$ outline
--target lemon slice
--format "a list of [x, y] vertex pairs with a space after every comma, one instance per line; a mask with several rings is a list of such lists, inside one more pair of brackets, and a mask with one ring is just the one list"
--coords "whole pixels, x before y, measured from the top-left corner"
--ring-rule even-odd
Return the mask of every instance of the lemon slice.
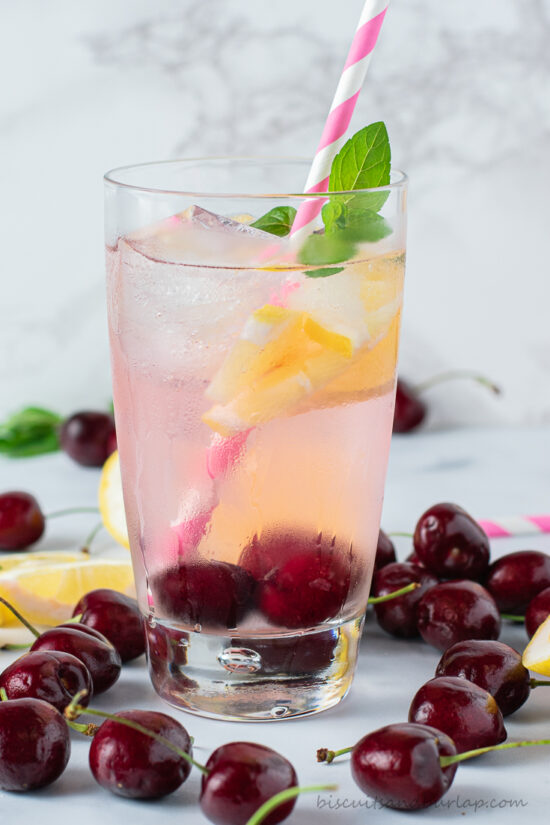
[[0, 575], [6, 571], [11, 570], [15, 567], [32, 567], [54, 563], [72, 562], [76, 562], [83, 559], [83, 553], [78, 554], [67, 552], [45, 551], [35, 551], [33, 552], [27, 552], [13, 553], [0, 557]]
[[[18, 609], [32, 624], [43, 625], [55, 625], [71, 617], [74, 607], [80, 598], [88, 592], [97, 588], [109, 588], [131, 595], [135, 594], [132, 568], [130, 562], [107, 559], [79, 557], [75, 560], [48, 562], [41, 561], [34, 565], [19, 564], [6, 571], [0, 571], [0, 594]], [[0, 623], [8, 626], [18, 625], [18, 621], [3, 605], [0, 614]]]
[[522, 658], [523, 665], [527, 668], [534, 671], [539, 674], [550, 676], [550, 616], [548, 616], [544, 622], [538, 628], [525, 649]]
[[104, 526], [116, 542], [129, 549], [129, 541], [123, 499], [119, 457], [118, 451], [114, 451], [109, 457], [103, 467], [99, 486], [98, 499], [99, 509]]

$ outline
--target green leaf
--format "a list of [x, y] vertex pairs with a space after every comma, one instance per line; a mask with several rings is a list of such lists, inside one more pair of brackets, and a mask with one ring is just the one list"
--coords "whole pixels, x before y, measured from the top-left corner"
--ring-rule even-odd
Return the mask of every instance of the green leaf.
[[345, 203], [339, 198], [338, 200], [331, 200], [324, 205], [322, 209], [322, 217], [325, 227], [325, 231], [328, 233], [332, 232], [344, 227], [346, 222], [347, 210]]
[[384, 122], [377, 122], [361, 129], [347, 141], [334, 159], [332, 164], [329, 181], [329, 191], [344, 191], [369, 188], [387, 185], [390, 179], [391, 152], [387, 130]]
[[345, 238], [342, 233], [336, 233], [331, 235], [323, 234], [312, 234], [308, 236], [300, 250], [298, 257], [299, 261], [304, 264], [317, 266], [328, 265], [348, 260], [355, 254], [355, 244], [351, 241]]
[[23, 457], [41, 454], [55, 451], [59, 449], [58, 429], [63, 419], [54, 412], [37, 407], [28, 407], [9, 417], [0, 427], [0, 452], [11, 457]]
[[296, 213], [296, 209], [291, 206], [276, 206], [251, 224], [249, 226], [280, 237], [288, 235], [292, 226]]
[[318, 269], [308, 270], [303, 273], [310, 278], [314, 278], [327, 277], [336, 274], [344, 270], [344, 267], [324, 267]]
[[341, 231], [344, 237], [353, 242], [376, 242], [391, 234], [392, 229], [389, 223], [379, 214], [371, 210], [359, 208], [348, 209], [348, 216], [345, 228]]

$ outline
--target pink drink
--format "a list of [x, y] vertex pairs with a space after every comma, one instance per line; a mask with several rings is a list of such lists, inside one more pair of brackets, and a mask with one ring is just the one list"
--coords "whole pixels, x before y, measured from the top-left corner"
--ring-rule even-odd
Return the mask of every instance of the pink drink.
[[[148, 621], [150, 670], [155, 689], [167, 700], [193, 712], [225, 718], [268, 719], [317, 711], [337, 703], [351, 682], [375, 554], [391, 431], [404, 261], [400, 231], [382, 243], [362, 245], [341, 272], [316, 278], [297, 265], [288, 242], [230, 221], [222, 227], [215, 214], [196, 208], [160, 222], [152, 221], [117, 238], [108, 248], [108, 295], [115, 407], [126, 513], [140, 606]], [[259, 215], [264, 204], [253, 205]]]

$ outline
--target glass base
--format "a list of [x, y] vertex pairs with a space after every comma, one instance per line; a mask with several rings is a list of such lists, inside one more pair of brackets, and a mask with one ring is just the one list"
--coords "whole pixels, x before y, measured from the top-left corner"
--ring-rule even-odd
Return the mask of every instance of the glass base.
[[151, 618], [147, 622], [148, 660], [151, 679], [156, 692], [166, 701], [184, 711], [207, 717], [233, 721], [273, 721], [320, 712], [334, 706], [344, 698], [352, 682], [363, 622], [362, 616], [333, 627], [295, 635], [233, 637], [186, 631]]

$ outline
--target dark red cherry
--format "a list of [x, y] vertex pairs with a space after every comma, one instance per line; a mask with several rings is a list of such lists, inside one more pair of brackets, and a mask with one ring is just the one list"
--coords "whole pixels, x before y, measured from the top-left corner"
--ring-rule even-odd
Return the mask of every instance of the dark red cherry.
[[152, 589], [158, 608], [163, 615], [189, 626], [199, 625], [206, 629], [222, 628], [226, 629], [236, 627], [253, 606], [255, 583], [251, 575], [236, 565], [219, 561], [200, 561], [182, 562], [177, 567], [169, 568], [165, 573], [153, 580]]
[[427, 412], [427, 407], [410, 385], [401, 379], [398, 379], [396, 389], [395, 405], [393, 427], [393, 432], [400, 433], [405, 433], [410, 432], [418, 427], [425, 419]]
[[446, 650], [437, 665], [436, 676], [447, 676], [458, 677], [474, 683], [492, 695], [497, 703], [503, 716], [507, 716], [524, 704], [530, 694], [530, 673], [523, 665], [521, 654], [509, 646], [499, 641], [470, 639], [456, 643]]
[[27, 697], [37, 698], [47, 702], [62, 712], [76, 694], [85, 689], [86, 695], [81, 698], [81, 705], [87, 705], [92, 691], [92, 680], [88, 670], [81, 660], [71, 654], [57, 651], [37, 651], [26, 653], [6, 668], [0, 675], [0, 688], [4, 688], [9, 699], [17, 699]]
[[383, 727], [368, 734], [359, 741], [352, 750], [351, 763], [352, 776], [361, 790], [382, 805], [395, 809], [414, 810], [425, 808], [437, 802], [451, 786], [457, 768], [456, 764], [441, 768], [440, 757], [456, 755], [456, 749], [452, 740], [443, 732], [423, 724], [398, 723]]
[[385, 595], [395, 591], [413, 582], [418, 582], [420, 586], [411, 592], [388, 601], [373, 605], [377, 620], [381, 627], [390, 634], [402, 638], [411, 638], [419, 636], [417, 612], [420, 600], [430, 587], [435, 586], [438, 582], [436, 578], [424, 568], [407, 562], [396, 562], [386, 566], [375, 573], [371, 593], [375, 597]]
[[262, 640], [257, 637], [252, 639], [238, 638], [232, 640], [232, 646], [236, 648], [242, 648], [256, 652], [260, 657], [260, 666], [256, 673], [283, 676], [312, 675], [319, 676], [320, 672], [331, 666], [334, 660], [334, 655], [338, 641], [338, 636], [335, 630], [329, 630], [301, 636], [284, 637]]
[[425, 567], [440, 579], [464, 579], [481, 580], [488, 570], [490, 550], [488, 537], [480, 526], [467, 512], [457, 505], [449, 503], [439, 503], [428, 509], [417, 522], [413, 540], [415, 551]]
[[[108, 718], [93, 737], [89, 753], [89, 764], [95, 779], [100, 785], [113, 793], [123, 797], [135, 799], [154, 799], [173, 793], [187, 778], [190, 771], [190, 763], [166, 746], [147, 735]], [[119, 718], [128, 719], [161, 736], [191, 756], [192, 752], [191, 740], [185, 728], [172, 717], [159, 712], [140, 710], [130, 710], [113, 714]]]
[[477, 685], [462, 678], [447, 676], [432, 678], [418, 690], [411, 703], [408, 716], [409, 722], [429, 725], [443, 731], [452, 739], [459, 753], [474, 749], [498, 744], [506, 739], [506, 731], [501, 711], [493, 696]]
[[500, 610], [505, 613], [524, 614], [533, 598], [543, 590], [550, 586], [550, 556], [542, 552], [533, 550], [525, 550], [510, 553], [498, 559], [491, 564], [487, 576], [485, 585], [493, 596]]
[[546, 619], [550, 614], [550, 587], [547, 587], [536, 595], [530, 602], [525, 612], [525, 626], [528, 636], [532, 637], [538, 628]]
[[344, 605], [350, 589], [351, 577], [351, 565], [349, 555], [339, 548], [334, 539], [325, 539], [322, 534], [312, 537], [301, 534], [267, 533], [255, 538], [242, 552], [238, 563], [257, 580], [257, 604], [262, 613], [274, 624], [291, 628], [302, 628], [311, 627], [336, 616]]
[[94, 695], [105, 691], [117, 681], [121, 670], [121, 662], [119, 654], [111, 643], [101, 634], [89, 627], [75, 623], [51, 628], [40, 635], [32, 645], [31, 651], [41, 650], [60, 651], [73, 654], [84, 663], [90, 673], [92, 681]]
[[323, 542], [322, 537], [309, 537], [299, 534], [272, 532], [265, 532], [259, 538], [256, 534], [242, 552], [239, 559], [239, 566], [245, 569], [257, 582], [268, 577], [287, 561], [298, 555], [314, 551], [330, 549], [330, 542]]
[[146, 630], [147, 652], [150, 663], [153, 667], [157, 665], [163, 670], [169, 665], [183, 666], [187, 664], [187, 649], [189, 641], [189, 634], [174, 628], [169, 628], [156, 624], [152, 625], [146, 622], [145, 626]]
[[25, 548], [34, 543], [43, 535], [45, 527], [45, 518], [36, 499], [30, 494], [20, 491], [12, 491], [0, 494], [0, 550], [19, 550]]
[[412, 550], [406, 558], [405, 561], [419, 566], [424, 568], [424, 565], [416, 552], [417, 551]]
[[118, 651], [123, 663], [136, 658], [145, 652], [145, 637], [143, 620], [136, 600], [114, 590], [102, 588], [88, 593], [79, 600], [73, 612], [73, 616], [81, 615], [80, 622], [98, 631], [110, 641]]
[[429, 589], [422, 598], [418, 606], [418, 628], [424, 640], [443, 651], [457, 642], [470, 639], [497, 639], [500, 633], [501, 623], [500, 613], [492, 596], [479, 584], [468, 580], [443, 582]]
[[0, 702], [0, 789], [8, 791], [28, 791], [46, 786], [54, 782], [64, 771], [70, 756], [70, 741], [67, 723], [59, 711], [50, 704], [37, 698], [22, 698]]
[[387, 565], [397, 561], [395, 546], [387, 534], [382, 530], [380, 530], [378, 538], [374, 566], [374, 570], [379, 570]]
[[270, 575], [258, 583], [258, 605], [260, 610], [272, 623], [289, 628], [303, 628], [312, 627], [337, 616], [344, 605], [350, 588], [350, 566], [347, 557], [334, 553], [318, 553], [310, 551], [289, 559]]
[[63, 450], [75, 461], [83, 466], [101, 467], [116, 446], [116, 440], [115, 425], [112, 416], [102, 412], [82, 411], [74, 414], [65, 420], [60, 431], [60, 443]]
[[[246, 742], [233, 742], [217, 748], [212, 754], [206, 764], [208, 775], [203, 775], [201, 788], [200, 805], [204, 815], [216, 825], [244, 825], [256, 810], [266, 801], [274, 795], [298, 784], [296, 773], [290, 762], [276, 751], [262, 745]], [[263, 825], [275, 825], [289, 816], [294, 807], [296, 799], [291, 799], [272, 811], [263, 821]]]

